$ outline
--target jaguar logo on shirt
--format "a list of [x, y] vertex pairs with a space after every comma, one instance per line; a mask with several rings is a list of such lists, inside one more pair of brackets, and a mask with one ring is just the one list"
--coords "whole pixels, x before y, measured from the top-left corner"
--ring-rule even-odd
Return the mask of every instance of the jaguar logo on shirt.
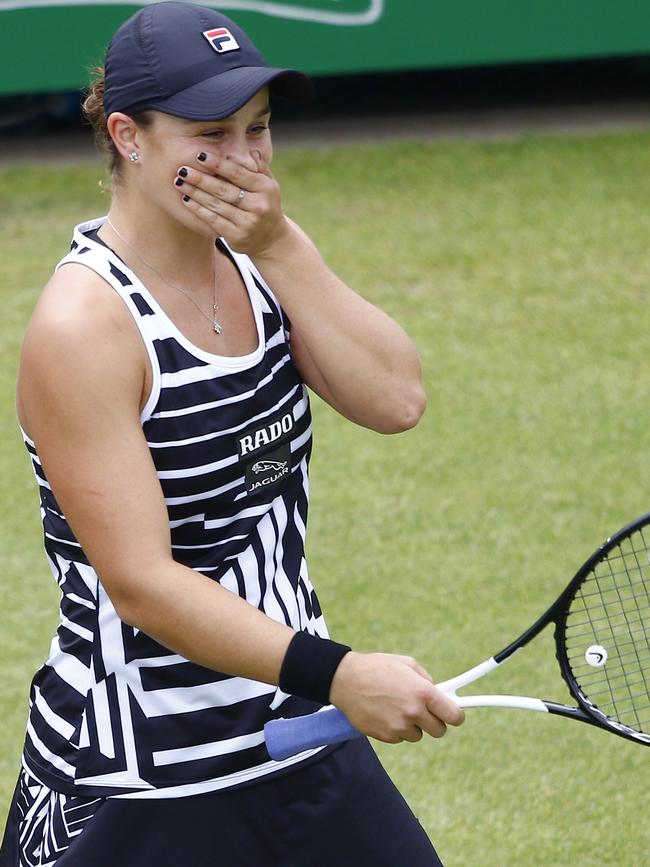
[[258, 474], [270, 471], [280, 471], [285, 469], [287, 465], [287, 461], [274, 461], [265, 460], [259, 461], [252, 465], [251, 470], [253, 473]]
[[274, 486], [289, 477], [291, 472], [290, 459], [291, 455], [289, 442], [272, 452], [262, 460], [257, 460], [247, 465], [245, 473], [246, 488], [248, 493], [252, 494]]

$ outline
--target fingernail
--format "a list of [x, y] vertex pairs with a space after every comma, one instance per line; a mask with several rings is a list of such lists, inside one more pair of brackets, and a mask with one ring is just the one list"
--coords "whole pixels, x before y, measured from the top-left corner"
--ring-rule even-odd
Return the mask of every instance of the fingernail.
[[259, 161], [261, 161], [262, 157], [261, 151], [255, 148], [252, 152], [253, 156]]
[[200, 152], [197, 157], [197, 161], [198, 160], [202, 162], [206, 161], [208, 155], [204, 152]]
[[183, 178], [186, 178], [188, 174], [188, 169], [185, 167], [181, 167], [178, 171], [178, 175]]
[[184, 183], [183, 179], [181, 178], [177, 178], [175, 181], [175, 185], [179, 187], [183, 185]]
[[186, 195], [185, 194], [182, 198], [183, 202], [188, 202], [190, 201], [190, 197]]

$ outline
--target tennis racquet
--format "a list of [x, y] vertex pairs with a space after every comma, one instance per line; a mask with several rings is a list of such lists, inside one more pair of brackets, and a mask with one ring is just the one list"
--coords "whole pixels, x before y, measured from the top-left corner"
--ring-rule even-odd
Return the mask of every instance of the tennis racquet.
[[[464, 708], [481, 707], [510, 707], [550, 713], [591, 724], [636, 742], [650, 745], [650, 517], [648, 513], [610, 537], [584, 564], [550, 608], [527, 630], [497, 654], [456, 677], [436, 686]], [[457, 691], [502, 665], [551, 623], [555, 624], [556, 655], [563, 678], [577, 704], [573, 706], [529, 697], [504, 695], [458, 695]], [[338, 709], [330, 707], [316, 713], [296, 718], [270, 721], [265, 727], [266, 746], [272, 758], [280, 760], [314, 747], [337, 743], [362, 736]]]

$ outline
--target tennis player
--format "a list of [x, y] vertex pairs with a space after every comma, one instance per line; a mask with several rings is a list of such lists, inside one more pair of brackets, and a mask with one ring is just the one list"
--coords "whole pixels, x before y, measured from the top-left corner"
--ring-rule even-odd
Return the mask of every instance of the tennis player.
[[108, 216], [82, 224], [37, 305], [24, 342], [18, 389], [19, 419], [40, 492], [47, 558], [61, 591], [60, 624], [47, 660], [33, 679], [22, 767], [0, 857], [1, 867], [239, 867], [429, 866], [441, 864], [426, 835], [380, 765], [366, 740], [306, 752], [281, 763], [269, 759], [262, 728], [270, 719], [306, 714], [332, 702], [365, 734], [390, 743], [442, 736], [447, 724], [461, 724], [463, 711], [436, 689], [426, 671], [410, 657], [359, 653], [331, 640], [304, 561], [311, 428], [307, 386], [352, 422], [387, 434], [415, 426], [425, 406], [416, 351], [401, 327], [342, 283], [326, 266], [309, 238], [283, 213], [278, 185], [271, 172], [270, 98], [308, 99], [313, 86], [300, 72], [269, 68], [244, 32], [229, 19], [205, 7], [172, 2], [146, 6], [119, 28], [107, 51], [104, 77], [95, 83], [84, 106], [112, 158], [113, 195]]

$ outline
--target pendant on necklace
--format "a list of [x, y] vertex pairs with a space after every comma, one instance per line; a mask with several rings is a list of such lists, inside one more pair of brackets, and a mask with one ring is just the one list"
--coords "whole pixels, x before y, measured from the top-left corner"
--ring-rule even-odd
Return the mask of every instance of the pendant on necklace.
[[222, 334], [223, 329], [222, 325], [217, 321], [216, 316], [217, 312], [219, 308], [219, 305], [215, 303], [213, 306], [213, 312], [214, 316], [213, 321], [213, 331], [218, 335]]

